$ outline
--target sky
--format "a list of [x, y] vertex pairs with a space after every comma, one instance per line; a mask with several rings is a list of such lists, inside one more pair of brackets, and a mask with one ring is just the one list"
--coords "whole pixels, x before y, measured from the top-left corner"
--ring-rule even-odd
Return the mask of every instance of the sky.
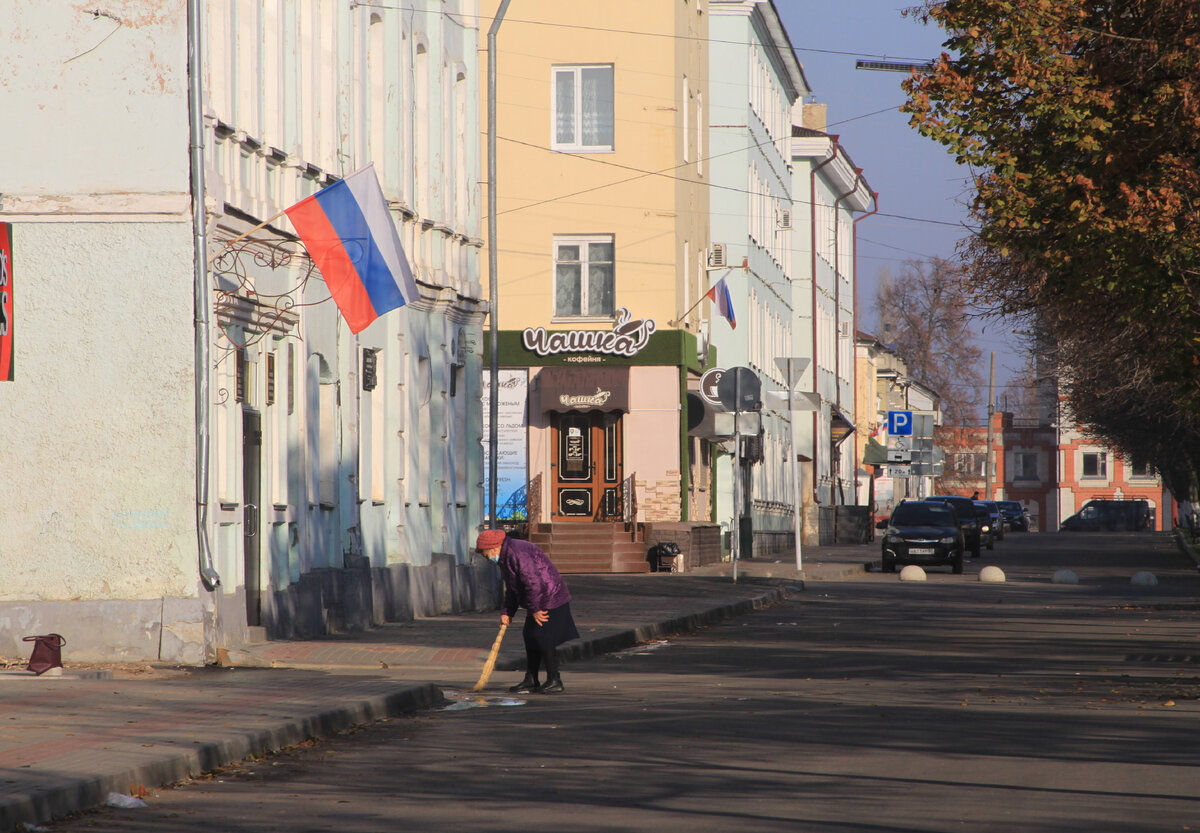
[[[900, 87], [904, 73], [855, 69], [856, 60], [928, 61], [941, 54], [942, 30], [900, 15], [902, 10], [916, 4], [902, 0], [774, 0], [813, 93], [812, 101], [827, 105], [827, 132], [839, 135], [841, 144], [878, 196], [879, 213], [858, 223], [859, 328], [872, 332], [875, 325], [874, 297], [880, 271], [885, 266], [897, 273], [906, 259], [954, 256], [956, 243], [968, 234], [964, 225], [971, 193], [968, 171], [958, 165], [943, 146], [919, 135], [908, 123], [908, 117], [897, 110], [906, 98]], [[975, 327], [983, 357], [980, 373], [986, 384], [990, 352], [996, 352], [997, 399], [1025, 362], [1015, 339], [1002, 324], [980, 322]]]

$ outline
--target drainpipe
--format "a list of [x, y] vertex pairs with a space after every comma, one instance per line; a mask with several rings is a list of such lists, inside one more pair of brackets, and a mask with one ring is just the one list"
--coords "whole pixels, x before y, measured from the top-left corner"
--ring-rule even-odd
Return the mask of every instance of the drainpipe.
[[[840, 223], [838, 215], [839, 203], [857, 191], [858, 183], [857, 178], [861, 171], [856, 168], [856, 180], [850, 190], [836, 197], [833, 206], [833, 221], [834, 241], [833, 254], [834, 288], [834, 319], [835, 348], [834, 359], [835, 393], [834, 405], [840, 412], [841, 408], [840, 322]], [[836, 475], [840, 503], [845, 505], [845, 492], [840, 470]], [[840, 461], [842, 454], [839, 441], [838, 461]], [[836, 534], [836, 514], [835, 516], [835, 536]]]
[[189, 93], [188, 105], [190, 129], [189, 153], [191, 184], [191, 204], [194, 244], [193, 260], [194, 310], [194, 355], [196, 438], [195, 484], [196, 492], [196, 524], [199, 576], [204, 588], [211, 592], [220, 584], [220, 577], [214, 566], [208, 532], [208, 518], [210, 455], [209, 385], [210, 379], [210, 314], [211, 300], [208, 281], [208, 263], [205, 197], [204, 136], [202, 101], [202, 75], [203, 69], [201, 0], [188, 0], [187, 19]]
[[[832, 142], [830, 155], [810, 171], [810, 215], [811, 237], [811, 291], [812, 295], [811, 306], [813, 337], [813, 356], [812, 365], [814, 381], [813, 386], [814, 392], [818, 392], [819, 345], [818, 341], [817, 310], [817, 242], [816, 195], [817, 174], [827, 165], [836, 160], [839, 150], [839, 136], [835, 134], [829, 137]], [[817, 490], [817, 442], [820, 413], [819, 407], [813, 412], [813, 475], [811, 479], [814, 498]]]
[[496, 53], [497, 35], [511, 0], [502, 0], [487, 34], [487, 88], [488, 128], [487, 137], [488, 193], [489, 305], [490, 390], [489, 417], [489, 488], [488, 492], [489, 528], [497, 529], [498, 451], [499, 346], [498, 341], [498, 273], [496, 170], [497, 143], [496, 92], [497, 58]]
[[[872, 210], [854, 219], [852, 226], [853, 253], [852, 258], [852, 271], [854, 294], [852, 329], [853, 336], [856, 340], [857, 326], [857, 308], [859, 295], [858, 290], [857, 249], [857, 226], [860, 221], [877, 213], [878, 209], [878, 192], [871, 192], [872, 202]], [[853, 361], [852, 366], [855, 378], [852, 390], [857, 391], [857, 362]], [[872, 474], [870, 488], [873, 497], [874, 476]], [[873, 523], [873, 517], [869, 517], [869, 524]], [[856, 476], [856, 490], [857, 488], [857, 474]], [[873, 503], [873, 498], [868, 500]], [[867, 534], [872, 534], [870, 529]], [[861, 169], [859, 172], [861, 180]], [[857, 470], [857, 463], [854, 468]]]

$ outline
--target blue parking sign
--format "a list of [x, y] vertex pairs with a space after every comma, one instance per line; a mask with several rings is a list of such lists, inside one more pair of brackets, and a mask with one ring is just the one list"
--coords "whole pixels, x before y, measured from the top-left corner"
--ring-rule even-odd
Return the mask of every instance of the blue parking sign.
[[894, 436], [911, 436], [913, 432], [913, 420], [911, 411], [889, 411], [887, 416], [888, 434]]

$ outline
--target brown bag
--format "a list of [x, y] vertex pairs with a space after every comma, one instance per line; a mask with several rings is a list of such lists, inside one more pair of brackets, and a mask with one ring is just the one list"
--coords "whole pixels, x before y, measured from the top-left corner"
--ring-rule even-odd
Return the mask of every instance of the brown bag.
[[54, 668], [62, 668], [61, 649], [66, 643], [65, 639], [59, 634], [48, 634], [50, 635], [27, 636], [22, 639], [27, 642], [35, 642], [27, 668], [38, 676]]

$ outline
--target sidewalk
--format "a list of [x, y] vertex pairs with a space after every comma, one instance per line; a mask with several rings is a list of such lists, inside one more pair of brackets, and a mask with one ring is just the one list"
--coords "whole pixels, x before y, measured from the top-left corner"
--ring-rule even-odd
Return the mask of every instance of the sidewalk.
[[[103, 669], [72, 667], [67, 649], [63, 677], [35, 677], [23, 671], [0, 672], [0, 833], [103, 803], [110, 792], [131, 794], [186, 778], [246, 757], [375, 720], [441, 704], [446, 693], [466, 692], [476, 683], [499, 627], [497, 612], [432, 617], [318, 641], [261, 643], [229, 654], [235, 667]], [[581, 638], [559, 649], [568, 663], [692, 629], [777, 603], [812, 582], [858, 575], [878, 554], [876, 544], [856, 546], [805, 549], [799, 573], [790, 554], [775, 561], [741, 561], [735, 584], [730, 564], [713, 565], [686, 574], [567, 575]], [[505, 640], [485, 695], [499, 694], [516, 680], [524, 659], [519, 617]]]

